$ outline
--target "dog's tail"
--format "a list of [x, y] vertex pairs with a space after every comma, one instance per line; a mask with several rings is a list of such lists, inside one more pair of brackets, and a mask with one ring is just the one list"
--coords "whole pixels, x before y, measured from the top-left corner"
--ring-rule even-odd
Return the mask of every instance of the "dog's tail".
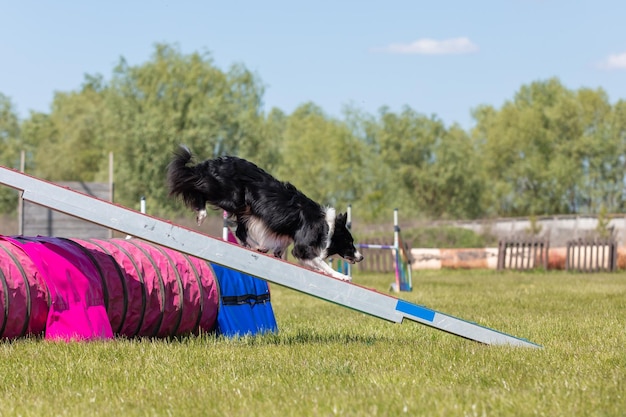
[[198, 189], [199, 176], [196, 169], [190, 165], [193, 156], [188, 147], [182, 145], [174, 152], [174, 156], [167, 169], [167, 183], [170, 196], [181, 197], [187, 206], [196, 210], [204, 209], [205, 201], [199, 196]]

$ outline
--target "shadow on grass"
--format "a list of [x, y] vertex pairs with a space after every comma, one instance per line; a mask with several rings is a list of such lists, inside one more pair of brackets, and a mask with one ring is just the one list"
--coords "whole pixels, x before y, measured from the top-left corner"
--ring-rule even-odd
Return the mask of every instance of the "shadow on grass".
[[266, 345], [287, 346], [307, 345], [316, 344], [320, 345], [349, 344], [356, 344], [369, 346], [381, 342], [389, 341], [386, 337], [371, 335], [355, 334], [357, 333], [336, 331], [328, 332], [321, 332], [313, 330], [297, 330], [295, 333], [287, 331], [281, 331], [278, 333], [268, 333], [254, 336], [246, 335], [229, 338], [222, 336], [213, 336], [215, 343], [229, 343], [248, 346], [262, 346]]
[[355, 344], [372, 345], [378, 342], [386, 341], [386, 338], [378, 336], [352, 333], [340, 332], [335, 331], [326, 333], [312, 330], [298, 330], [295, 334], [287, 333], [274, 335], [276, 339], [276, 343], [286, 345], [315, 344]]

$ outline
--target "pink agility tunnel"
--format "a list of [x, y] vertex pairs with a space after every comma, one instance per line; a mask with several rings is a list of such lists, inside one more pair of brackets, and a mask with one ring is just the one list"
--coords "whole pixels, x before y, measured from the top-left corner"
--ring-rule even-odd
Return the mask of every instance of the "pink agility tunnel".
[[213, 271], [206, 261], [136, 239], [83, 240], [43, 237], [0, 237], [0, 337], [9, 338], [44, 334], [48, 339], [87, 339], [111, 337], [115, 334], [125, 336], [166, 337], [214, 330], [219, 304], [219, 292]]

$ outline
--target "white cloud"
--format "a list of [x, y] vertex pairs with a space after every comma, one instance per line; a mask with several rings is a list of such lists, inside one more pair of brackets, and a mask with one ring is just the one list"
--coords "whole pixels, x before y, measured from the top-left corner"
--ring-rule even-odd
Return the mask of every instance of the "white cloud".
[[619, 54], [613, 54], [609, 55], [606, 59], [599, 64], [600, 69], [615, 70], [626, 69], [626, 52]]
[[479, 47], [466, 37], [460, 37], [451, 39], [439, 40], [427, 38], [422, 38], [410, 43], [393, 43], [383, 48], [377, 48], [376, 51], [381, 52], [385, 52], [395, 54], [420, 54], [435, 55], [458, 54], [467, 54], [479, 51]]

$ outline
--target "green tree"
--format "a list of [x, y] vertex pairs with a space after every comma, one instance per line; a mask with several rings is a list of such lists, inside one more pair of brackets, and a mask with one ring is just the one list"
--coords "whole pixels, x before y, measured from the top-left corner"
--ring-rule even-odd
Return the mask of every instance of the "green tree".
[[0, 163], [11, 168], [19, 168], [20, 148], [21, 144], [20, 129], [20, 124], [17, 112], [10, 98], [1, 93], [0, 94]]
[[[19, 120], [16, 110], [10, 98], [0, 92], [0, 164], [14, 169], [19, 168], [21, 142]], [[16, 208], [17, 196], [17, 192], [4, 186], [0, 186], [0, 213], [6, 213], [13, 212]]]
[[626, 190], [623, 188], [626, 183], [626, 100], [619, 100], [612, 108], [608, 123], [610, 127], [611, 137], [615, 144], [617, 150], [613, 156], [615, 158], [614, 167], [615, 167], [614, 182], [613, 186], [615, 191], [612, 196], [609, 202], [613, 204], [609, 205], [613, 211], [623, 213], [626, 209]]
[[377, 135], [380, 130], [378, 122], [375, 117], [352, 106], [344, 108], [344, 124], [360, 142], [361, 167], [358, 179], [362, 190], [360, 198], [353, 205], [358, 217], [370, 221], [389, 220], [391, 209], [398, 207], [405, 191], [396, 177], [393, 168], [386, 164], [381, 155], [381, 150], [376, 140]]
[[578, 117], [581, 124], [581, 134], [576, 149], [583, 174], [578, 197], [579, 211], [594, 213], [598, 213], [602, 210], [616, 211], [623, 209], [624, 195], [624, 159], [626, 155], [626, 149], [624, 142], [626, 131], [623, 127], [618, 107], [613, 109], [605, 92], [601, 90], [580, 89], [577, 93], [577, 99], [580, 109]]
[[577, 91], [569, 91], [555, 78], [521, 87], [512, 101], [507, 101], [499, 111], [487, 106], [480, 107], [474, 111], [476, 126], [472, 133], [480, 152], [486, 173], [485, 181], [485, 205], [493, 207], [492, 213], [502, 215], [533, 215], [567, 213], [596, 213], [603, 204], [612, 210], [620, 208], [623, 204], [624, 159], [625, 151], [619, 112], [612, 108], [604, 91], [600, 90], [581, 89]]
[[23, 122], [23, 132], [24, 142], [29, 151], [29, 172], [52, 181], [66, 181], [71, 180], [92, 181], [105, 179], [98, 173], [106, 172], [107, 162], [104, 139], [107, 128], [104, 124], [105, 111], [104, 102], [106, 91], [101, 77], [87, 77], [80, 91], [67, 93], [61, 92], [55, 93], [50, 114], [40, 113], [32, 113], [30, 118]]
[[[393, 113], [386, 108], [380, 110], [376, 128], [371, 134], [373, 146], [377, 149], [384, 164], [388, 166], [392, 173], [392, 182], [396, 183], [396, 190], [391, 200], [395, 206], [399, 207], [410, 216], [419, 216], [428, 215], [428, 201], [434, 197], [430, 189], [429, 180], [426, 176], [427, 166], [434, 161], [434, 145], [445, 129], [440, 121], [419, 114], [409, 107], [405, 107], [400, 114]], [[422, 194], [426, 189], [428, 194]]]
[[116, 155], [116, 183], [124, 185], [117, 187], [117, 196], [122, 204], [133, 204], [143, 195], [147, 196], [149, 204], [156, 210], [181, 211], [180, 205], [168, 198], [165, 182], [165, 170], [174, 149], [180, 144], [187, 144], [200, 159], [223, 154], [236, 154], [253, 151], [261, 140], [259, 127], [262, 123], [261, 111], [263, 88], [256, 76], [239, 64], [224, 72], [214, 66], [208, 53], [182, 54], [177, 47], [166, 45], [157, 45], [151, 60], [139, 66], [129, 66], [123, 58], [115, 70], [106, 95], [107, 142]]
[[399, 184], [393, 187], [394, 195], [389, 198], [411, 216], [423, 216], [431, 218], [476, 217], [482, 213], [481, 198], [482, 189], [480, 185], [481, 174], [476, 160], [475, 149], [471, 139], [460, 127], [455, 125], [448, 130], [440, 119], [422, 115], [407, 107], [400, 114], [392, 113], [385, 108], [381, 109], [379, 121], [370, 130], [369, 141], [380, 154], [381, 159], [391, 172], [390, 182]]
[[476, 218], [483, 215], [485, 211], [482, 203], [484, 187], [482, 172], [477, 158], [475, 146], [466, 132], [459, 125], [452, 125], [435, 145], [434, 152], [435, 158], [427, 173], [431, 197], [427, 211], [431, 217], [452, 218]]
[[[480, 107], [474, 113], [476, 124], [473, 135], [479, 149], [488, 184], [486, 188], [492, 194], [485, 199], [496, 205], [492, 210], [499, 215], [530, 215], [571, 212], [572, 208], [565, 197], [576, 188], [579, 165], [572, 162], [573, 144], [579, 135], [580, 127], [575, 118], [568, 117], [576, 110], [573, 95], [555, 79], [544, 82], [537, 82], [521, 88], [515, 96], [514, 100], [506, 103], [497, 111], [489, 107]], [[561, 117], [568, 123], [556, 122]]]
[[239, 155], [244, 158], [249, 159], [268, 172], [275, 172], [282, 162], [281, 150], [288, 117], [283, 111], [277, 108], [273, 108], [260, 124], [257, 135], [252, 136], [246, 141], [242, 143]]
[[362, 144], [352, 133], [344, 123], [326, 116], [318, 106], [309, 103], [301, 106], [288, 117], [281, 148], [282, 162], [275, 173], [279, 178], [292, 183], [315, 201], [334, 206], [340, 209], [359, 199], [362, 192], [360, 176], [362, 161]]

